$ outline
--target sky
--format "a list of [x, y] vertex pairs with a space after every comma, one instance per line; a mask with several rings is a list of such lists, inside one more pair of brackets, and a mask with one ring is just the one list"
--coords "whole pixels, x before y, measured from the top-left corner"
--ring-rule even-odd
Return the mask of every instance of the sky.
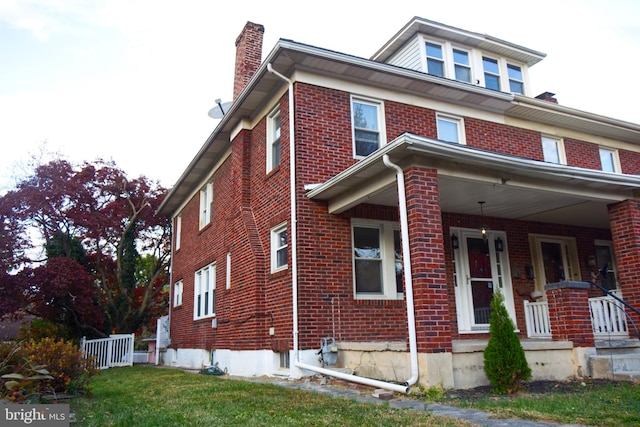
[[206, 115], [218, 99], [232, 101], [236, 39], [247, 21], [264, 25], [263, 59], [282, 38], [365, 58], [370, 57], [415, 15], [466, 30], [496, 37], [547, 54], [546, 58], [529, 70], [533, 95], [552, 91], [561, 105], [640, 124], [640, 83], [635, 80], [640, 69], [640, 3], [636, 0], [539, 0], [533, 3], [496, 0], [447, 2], [394, 0], [391, 7], [363, 6], [361, 2], [327, 0], [320, 2], [246, 0], [238, 3], [203, 0], [0, 0], [0, 194], [12, 187], [29, 158], [43, 150], [58, 153], [73, 162], [112, 160], [132, 178], [143, 175], [171, 188], [219, 122]]

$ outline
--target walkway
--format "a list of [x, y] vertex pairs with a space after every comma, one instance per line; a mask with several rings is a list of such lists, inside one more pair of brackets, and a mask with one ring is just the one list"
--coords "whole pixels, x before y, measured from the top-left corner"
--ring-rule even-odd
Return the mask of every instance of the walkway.
[[233, 377], [233, 379], [267, 382], [283, 387], [323, 393], [338, 397], [348, 398], [362, 402], [379, 404], [387, 402], [391, 408], [406, 409], [421, 411], [428, 411], [433, 414], [461, 419], [482, 427], [581, 427], [577, 424], [562, 424], [514, 419], [503, 419], [491, 418], [492, 414], [478, 410], [461, 408], [416, 400], [397, 396], [390, 400], [381, 400], [367, 395], [372, 390], [367, 387], [366, 391], [347, 388], [342, 386], [331, 384], [321, 384], [308, 379], [299, 381], [292, 381], [285, 379], [263, 377], [259, 378], [249, 378]]

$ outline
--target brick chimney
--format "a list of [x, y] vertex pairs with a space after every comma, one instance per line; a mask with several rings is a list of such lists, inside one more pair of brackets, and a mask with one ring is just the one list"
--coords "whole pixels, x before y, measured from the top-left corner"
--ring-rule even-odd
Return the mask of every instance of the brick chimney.
[[245, 26], [235, 42], [236, 48], [236, 54], [233, 99], [235, 100], [258, 69], [261, 63], [262, 48], [264, 29], [263, 25], [247, 22]]
[[557, 104], [558, 104], [558, 100], [555, 98], [555, 94], [550, 92], [545, 92], [537, 96], [536, 97], [536, 98], [541, 100], [551, 102]]

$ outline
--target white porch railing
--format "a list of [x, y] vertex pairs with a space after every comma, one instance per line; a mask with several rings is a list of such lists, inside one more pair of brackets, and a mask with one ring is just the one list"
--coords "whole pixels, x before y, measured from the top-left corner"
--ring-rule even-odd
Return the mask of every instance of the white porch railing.
[[134, 334], [117, 334], [106, 338], [90, 340], [82, 339], [81, 344], [81, 348], [85, 358], [92, 357], [96, 368], [101, 369], [105, 369], [113, 367], [133, 366], [134, 344]]
[[614, 337], [621, 338], [628, 337], [629, 335], [624, 307], [620, 302], [609, 296], [589, 298], [589, 304], [594, 335], [596, 339]]
[[524, 303], [524, 309], [526, 322], [527, 334], [528, 338], [541, 338], [550, 339], [552, 335], [551, 330], [548, 305], [546, 301], [538, 302], [532, 302], [525, 300]]

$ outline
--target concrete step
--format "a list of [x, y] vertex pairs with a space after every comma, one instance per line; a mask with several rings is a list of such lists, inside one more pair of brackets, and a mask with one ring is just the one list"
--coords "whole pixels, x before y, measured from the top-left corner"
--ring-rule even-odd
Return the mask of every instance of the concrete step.
[[640, 339], [621, 339], [619, 340], [598, 340], [595, 342], [596, 354], [599, 355], [622, 354], [640, 354]]
[[618, 375], [637, 375], [640, 371], [640, 354], [612, 354], [608, 355], [600, 354], [598, 355], [593, 355], [589, 357], [589, 366], [592, 378], [597, 379], [610, 379], [614, 374], [617, 378]]

